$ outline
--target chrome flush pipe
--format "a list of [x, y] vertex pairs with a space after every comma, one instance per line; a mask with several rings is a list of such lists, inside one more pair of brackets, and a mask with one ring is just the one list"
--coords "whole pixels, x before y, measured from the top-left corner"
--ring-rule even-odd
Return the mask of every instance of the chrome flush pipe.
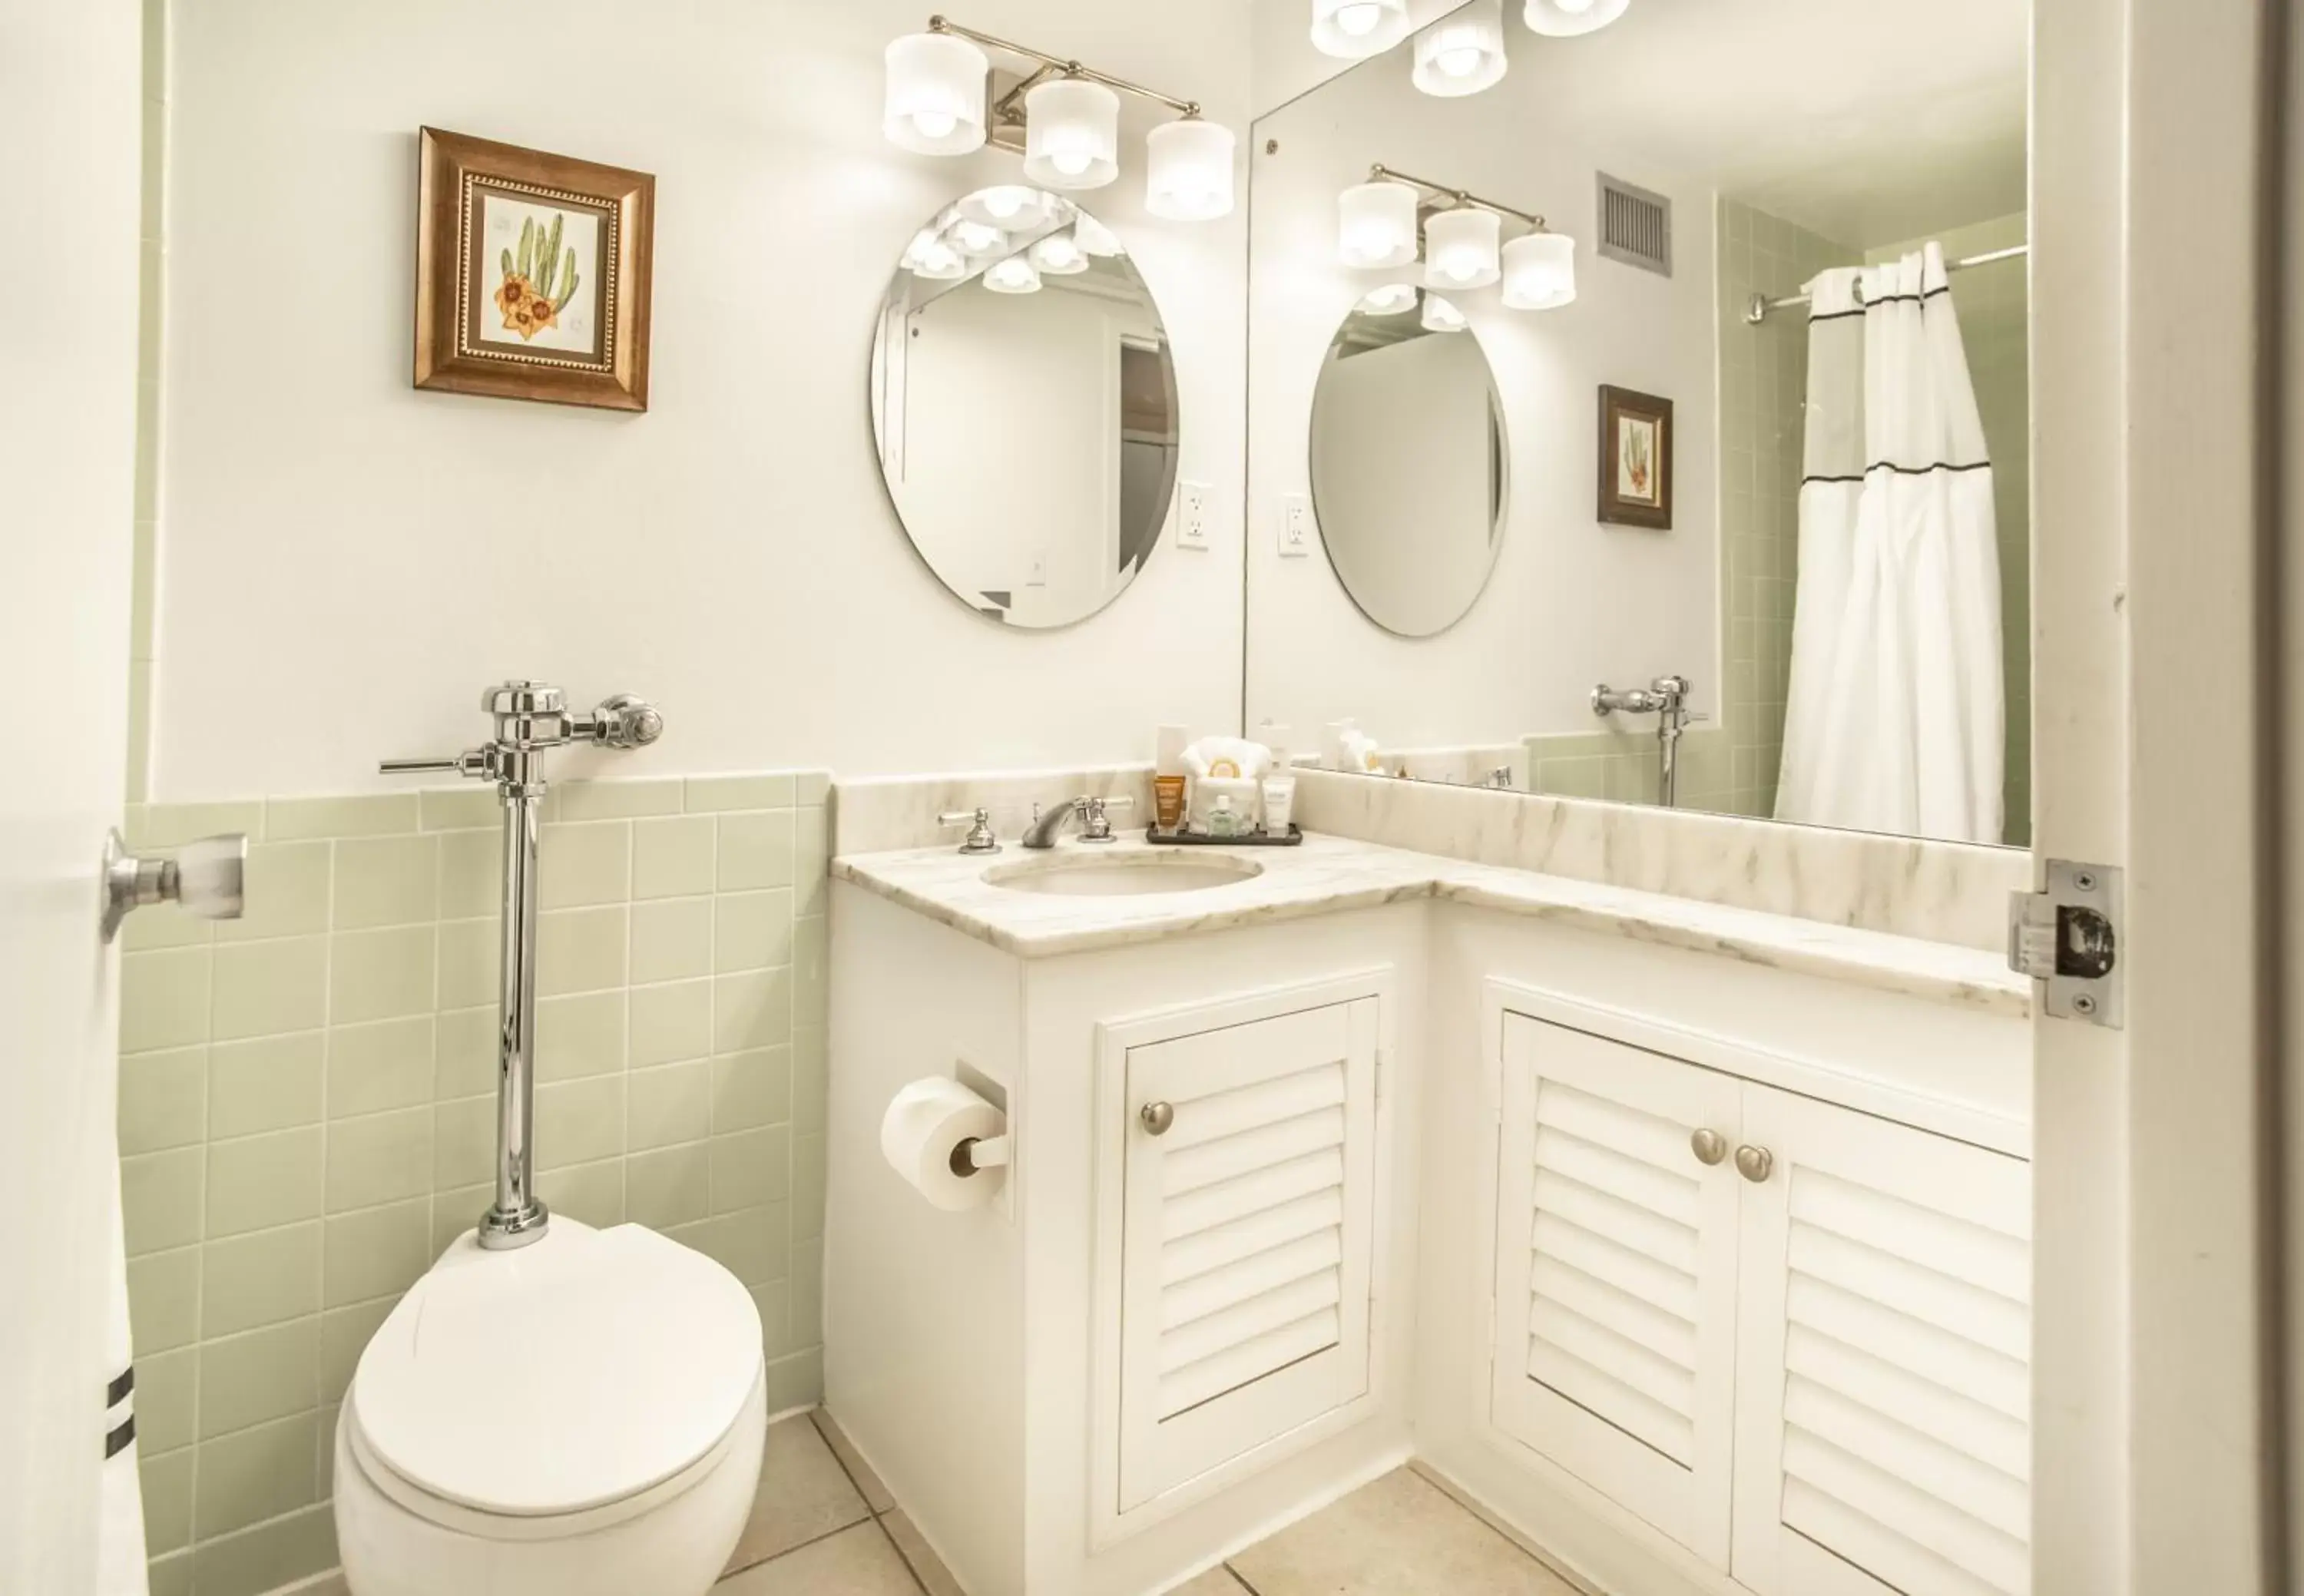
[[1659, 759], [1658, 802], [1663, 807], [1677, 807], [1677, 745], [1688, 725], [1708, 717], [1690, 711], [1686, 702], [1693, 688], [1687, 678], [1676, 675], [1656, 677], [1648, 689], [1614, 689], [1604, 683], [1595, 687], [1589, 700], [1595, 715], [1603, 718], [1617, 711], [1656, 714]]
[[655, 742], [663, 734], [663, 717], [654, 708], [627, 694], [611, 698], [589, 713], [569, 714], [560, 688], [516, 679], [484, 692], [480, 708], [496, 719], [495, 739], [453, 757], [384, 761], [385, 774], [445, 772], [496, 782], [503, 811], [503, 911], [497, 1084], [497, 1151], [495, 1198], [478, 1225], [478, 1244], [495, 1251], [520, 1247], [544, 1235], [549, 1210], [534, 1192], [534, 1045], [537, 995], [538, 866], [541, 808], [546, 791], [543, 751], [576, 742], [626, 750]]

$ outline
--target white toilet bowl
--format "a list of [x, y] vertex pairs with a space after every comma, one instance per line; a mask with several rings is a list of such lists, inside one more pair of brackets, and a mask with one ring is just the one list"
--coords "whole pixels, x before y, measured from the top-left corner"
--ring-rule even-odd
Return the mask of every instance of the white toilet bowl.
[[341, 1413], [335, 1442], [335, 1513], [344, 1573], [354, 1596], [705, 1596], [731, 1556], [752, 1507], [765, 1439], [766, 1395], [759, 1320], [748, 1291], [706, 1257], [636, 1225], [599, 1231], [560, 1218], [539, 1243], [511, 1252], [482, 1252], [468, 1233], [411, 1290], [368, 1346]]

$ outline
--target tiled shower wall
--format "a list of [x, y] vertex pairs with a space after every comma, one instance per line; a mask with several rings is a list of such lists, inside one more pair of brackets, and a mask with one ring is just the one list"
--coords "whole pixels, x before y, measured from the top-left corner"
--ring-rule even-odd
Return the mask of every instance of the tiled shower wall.
[[[131, 809], [131, 841], [156, 849], [219, 830], [245, 830], [251, 841], [247, 918], [212, 925], [163, 908], [131, 918], [123, 952], [120, 1132], [145, 1497], [156, 1596], [254, 1596], [335, 1566], [329, 1470], [335, 1414], [361, 1348], [406, 1287], [491, 1196], [500, 817], [492, 789]], [[826, 777], [788, 774], [555, 786], [543, 832], [537, 1111], [540, 1193], [557, 1212], [593, 1225], [645, 1222], [716, 1258], [750, 1286], [764, 1320], [773, 1410], [819, 1396], [826, 1054]]]

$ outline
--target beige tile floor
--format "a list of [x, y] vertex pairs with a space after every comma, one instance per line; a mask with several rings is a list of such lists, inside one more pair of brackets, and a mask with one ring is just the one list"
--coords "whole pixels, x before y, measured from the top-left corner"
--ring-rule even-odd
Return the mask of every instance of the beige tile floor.
[[[1580, 1596], [1576, 1589], [1417, 1473], [1403, 1467], [1241, 1553], [1177, 1590], [1174, 1596]], [[779, 1422], [769, 1432], [758, 1505], [716, 1596], [967, 1596], [930, 1551], [880, 1481], [853, 1452], [828, 1415], [819, 1413]]]

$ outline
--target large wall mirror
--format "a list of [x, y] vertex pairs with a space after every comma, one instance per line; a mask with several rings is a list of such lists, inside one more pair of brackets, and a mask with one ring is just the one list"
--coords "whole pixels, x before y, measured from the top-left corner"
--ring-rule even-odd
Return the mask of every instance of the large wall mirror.
[[1175, 376], [1166, 333], [1151, 294], [1114, 233], [1064, 197], [1017, 184], [973, 192], [928, 220], [897, 266], [877, 326], [870, 376], [872, 419], [883, 476], [907, 534], [927, 566], [963, 603], [1005, 624], [1031, 629], [1066, 626], [1099, 611], [1126, 588], [1157, 548], [1174, 492], [1179, 432]]
[[[2027, 4], [1944, 0], [1916, 30], [1901, 13], [1825, 0], [1638, 0], [1596, 31], [1550, 38], [1522, 25], [1519, 7], [1482, 0], [1450, 14], [1468, 51], [1502, 49], [1503, 71], [1478, 63], [1474, 93], [1446, 93], [1411, 38], [1261, 119], [1251, 140], [1248, 725], [1285, 724], [1303, 748], [1347, 718], [1378, 744], [1383, 773], [1995, 845], [2029, 843]], [[1425, 302], [1466, 329], [1375, 346], [1403, 362], [1401, 383], [1349, 385], [1341, 344], [1384, 303], [1420, 333]], [[1414, 407], [1406, 364], [1453, 344], [1493, 388], [1494, 403]], [[1495, 456], [1487, 563], [1465, 559], [1463, 473], [1427, 461]], [[1531, 291], [1514, 267], [1570, 258], [1573, 278]], [[1299, 556], [1287, 529], [1308, 507], [1326, 560]], [[1393, 615], [1386, 589], [1447, 588]], [[1325, 436], [1351, 413], [1350, 462]], [[1380, 424], [1356, 412], [1386, 400], [1398, 407]], [[1634, 501], [1668, 481], [1668, 504]]]

